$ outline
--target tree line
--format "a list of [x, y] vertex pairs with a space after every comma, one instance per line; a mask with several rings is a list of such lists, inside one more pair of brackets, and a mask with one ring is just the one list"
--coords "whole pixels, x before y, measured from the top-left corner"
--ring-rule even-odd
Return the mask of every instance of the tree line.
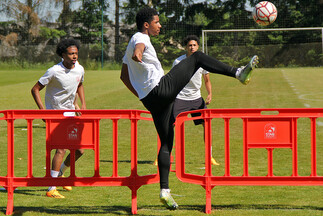
[[[259, 1], [251, 0], [231, 0], [227, 1], [215, 0], [196, 1], [190, 0], [113, 0], [62, 0], [0, 0], [0, 13], [9, 19], [0, 22], [0, 41], [1, 45], [0, 58], [6, 60], [19, 56], [30, 61], [40, 61], [49, 46], [55, 46], [60, 39], [66, 37], [73, 37], [79, 39], [82, 45], [86, 45], [87, 54], [82, 57], [99, 61], [101, 57], [101, 50], [103, 45], [104, 61], [111, 61], [120, 62], [130, 36], [136, 31], [135, 20], [135, 14], [140, 8], [148, 6], [156, 8], [159, 12], [162, 29], [160, 36], [152, 39], [162, 63], [169, 66], [174, 58], [183, 53], [181, 42], [184, 37], [190, 34], [201, 36], [202, 29], [237, 29], [260, 28], [252, 19], [251, 13], [252, 7]], [[269, 28], [318, 27], [323, 27], [323, 0], [288, 0], [284, 1], [272, 0], [278, 10], [278, 18]], [[296, 38], [300, 39], [294, 36], [281, 38], [268, 32], [268, 43], [274, 42], [295, 43]], [[49, 22], [47, 18], [54, 15], [43, 11], [47, 7], [60, 8], [59, 14], [54, 22]], [[24, 56], [22, 54], [32, 50], [33, 55]], [[322, 35], [318, 34], [313, 36], [319, 40]], [[72, 7], [77, 3], [82, 6], [76, 8]], [[32, 57], [38, 54], [39, 58], [30, 58]], [[114, 15], [108, 17], [108, 12]]]

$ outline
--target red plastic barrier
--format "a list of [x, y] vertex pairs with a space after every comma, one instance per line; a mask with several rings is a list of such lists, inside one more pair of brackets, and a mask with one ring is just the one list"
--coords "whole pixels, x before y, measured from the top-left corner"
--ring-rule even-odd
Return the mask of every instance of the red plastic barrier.
[[[303, 186], [323, 185], [323, 177], [317, 175], [316, 144], [316, 119], [323, 116], [323, 109], [307, 108], [303, 109], [208, 109], [182, 113], [177, 117], [175, 125], [176, 155], [176, 175], [183, 182], [201, 185], [206, 191], [206, 213], [211, 213], [211, 191], [215, 186], [222, 185], [280, 185]], [[205, 119], [205, 175], [190, 174], [185, 172], [185, 122], [194, 120], [195, 119]], [[311, 172], [310, 176], [298, 176], [298, 169], [297, 146], [297, 122], [298, 118], [309, 118], [311, 123], [311, 158], [308, 159], [311, 161]], [[216, 118], [224, 120], [225, 170], [224, 176], [216, 176], [212, 175], [211, 156], [212, 135], [211, 120]], [[243, 176], [230, 176], [230, 120], [234, 118], [242, 119], [243, 133]], [[263, 148], [268, 150], [268, 172], [267, 176], [250, 176], [248, 165], [248, 150], [254, 148]], [[292, 176], [275, 176], [273, 173], [273, 150], [277, 148], [288, 148], [292, 150]], [[203, 115], [200, 117], [189, 117], [189, 113], [198, 112]]]
[[[137, 191], [141, 186], [159, 182], [159, 175], [157, 169], [155, 174], [139, 176], [137, 172], [137, 130], [138, 120], [152, 121], [149, 112], [136, 110], [81, 110], [82, 116], [66, 117], [63, 114], [68, 111], [56, 110], [7, 110], [5, 111], [0, 111], [0, 120], [5, 120], [7, 123], [7, 158], [7, 176], [0, 176], [0, 185], [7, 189], [8, 198], [6, 215], [11, 215], [13, 212], [13, 201], [14, 191], [17, 187], [36, 186], [49, 186], [53, 185], [60, 186], [68, 185], [75, 186], [126, 186], [130, 188], [132, 192], [132, 213], [137, 214]], [[109, 118], [112, 122], [113, 138], [113, 172], [111, 177], [104, 177], [100, 176], [99, 156], [100, 139], [99, 135], [100, 120]], [[33, 121], [36, 119], [42, 119], [46, 121], [46, 173], [45, 177], [33, 177]], [[15, 142], [14, 141], [14, 121], [18, 119], [23, 119], [27, 120], [27, 148], [28, 153], [27, 177], [16, 177], [14, 167]], [[131, 123], [131, 172], [130, 176], [122, 177], [118, 176], [118, 121], [121, 119], [129, 119]], [[71, 153], [71, 167], [70, 176], [65, 178], [52, 178], [50, 174], [51, 156], [51, 150], [56, 148], [69, 149]], [[94, 149], [94, 168], [95, 172], [93, 177], [77, 177], [75, 174], [75, 149]], [[160, 145], [157, 136], [155, 141]]]
[[[323, 185], [323, 177], [317, 175], [316, 144], [316, 118], [323, 118], [323, 109], [208, 109], [183, 113], [178, 116], [175, 123], [176, 157], [176, 174], [179, 179], [184, 182], [201, 185], [206, 191], [206, 213], [211, 213], [211, 191], [215, 186], [224, 185]], [[0, 185], [6, 188], [8, 193], [7, 214], [13, 214], [13, 199], [14, 191], [17, 187], [38, 186], [48, 186], [52, 185], [61, 186], [67, 185], [76, 186], [128, 186], [132, 192], [132, 213], [137, 214], [137, 190], [142, 186], [148, 184], [159, 183], [158, 173], [143, 176], [139, 176], [137, 170], [137, 129], [139, 120], [151, 121], [149, 112], [136, 110], [82, 110], [82, 116], [66, 117], [62, 114], [68, 111], [54, 110], [9, 110], [0, 112], [0, 120], [7, 121], [7, 176], [0, 176]], [[200, 118], [205, 119], [205, 175], [200, 175], [185, 173], [185, 122]], [[309, 118], [311, 123], [311, 172], [310, 176], [299, 176], [297, 166], [298, 162], [297, 153], [297, 118]], [[111, 177], [100, 177], [99, 155], [100, 139], [99, 132], [101, 119], [108, 119], [112, 120], [113, 140], [113, 172]], [[46, 123], [46, 177], [33, 177], [33, 123], [34, 119], [44, 119]], [[224, 176], [212, 176], [211, 157], [212, 129], [212, 119], [224, 119], [225, 153], [225, 171]], [[26, 177], [16, 177], [14, 173], [14, 122], [18, 119], [25, 119], [27, 123], [27, 151], [28, 156]], [[131, 176], [122, 177], [118, 176], [118, 123], [119, 119], [129, 119], [131, 123]], [[230, 120], [235, 118], [242, 119], [243, 135], [243, 176], [230, 176]], [[71, 172], [68, 178], [54, 178], [50, 177], [51, 150], [59, 148], [69, 149], [71, 153]], [[75, 172], [75, 149], [93, 149], [95, 155], [94, 160], [95, 172], [93, 177], [76, 177]], [[248, 164], [248, 150], [253, 148], [263, 148], [268, 150], [268, 176], [250, 176]], [[292, 150], [292, 176], [274, 176], [273, 171], [273, 150], [277, 148], [287, 148]], [[188, 117], [188, 113], [200, 112], [202, 117]]]

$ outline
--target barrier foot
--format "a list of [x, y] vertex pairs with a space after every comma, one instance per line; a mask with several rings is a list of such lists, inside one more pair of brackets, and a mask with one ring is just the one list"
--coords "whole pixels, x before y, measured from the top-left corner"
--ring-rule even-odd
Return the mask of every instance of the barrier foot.
[[14, 204], [13, 201], [13, 197], [15, 188], [11, 187], [5, 187], [6, 191], [7, 189], [7, 194], [8, 198], [7, 203], [6, 215], [12, 215], [13, 213]]
[[137, 214], [137, 189], [132, 189], [132, 214]]
[[211, 192], [214, 186], [213, 187], [209, 186], [204, 186], [204, 187], [206, 191], [206, 200], [205, 213], [207, 214], [211, 214], [212, 209], [211, 202]]

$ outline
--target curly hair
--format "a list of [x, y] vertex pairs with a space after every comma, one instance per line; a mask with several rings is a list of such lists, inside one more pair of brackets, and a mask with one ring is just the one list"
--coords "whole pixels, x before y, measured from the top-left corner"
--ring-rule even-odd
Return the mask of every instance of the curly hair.
[[146, 22], [150, 23], [154, 18], [155, 15], [158, 15], [158, 13], [155, 9], [147, 7], [141, 9], [137, 12], [136, 19], [136, 23], [138, 31], [142, 31], [143, 26], [145, 22]]
[[200, 42], [199, 39], [200, 38], [195, 35], [188, 35], [183, 41], [183, 45], [186, 46], [188, 46], [186, 45], [190, 42], [189, 41], [193, 40], [197, 42], [198, 46]]
[[67, 52], [67, 48], [72, 46], [76, 46], [78, 50], [80, 46], [78, 41], [72, 38], [68, 39], [64, 39], [59, 42], [56, 49], [57, 56], [58, 54], [61, 58], [62, 56], [62, 54]]

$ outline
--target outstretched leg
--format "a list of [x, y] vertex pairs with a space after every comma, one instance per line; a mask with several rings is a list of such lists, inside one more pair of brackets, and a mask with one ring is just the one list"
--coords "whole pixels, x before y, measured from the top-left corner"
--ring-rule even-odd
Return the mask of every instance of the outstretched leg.
[[168, 97], [174, 100], [179, 92], [181, 91], [190, 80], [195, 73], [200, 67], [210, 72], [232, 77], [237, 79], [244, 84], [247, 84], [250, 80], [250, 75], [252, 70], [258, 62], [258, 57], [254, 56], [246, 66], [239, 68], [233, 67], [226, 64], [218, 60], [199, 51], [197, 51], [190, 56], [183, 60], [178, 64], [171, 69], [160, 81], [159, 86], [159, 92], [162, 97], [166, 98]]

